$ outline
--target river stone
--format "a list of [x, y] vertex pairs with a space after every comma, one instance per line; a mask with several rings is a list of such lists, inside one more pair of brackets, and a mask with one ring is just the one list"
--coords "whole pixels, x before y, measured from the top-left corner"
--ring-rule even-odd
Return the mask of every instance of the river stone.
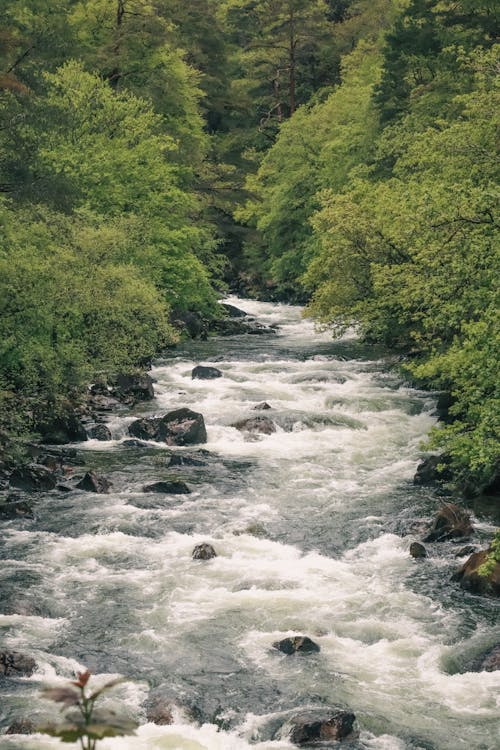
[[9, 726], [6, 732], [6, 735], [26, 735], [31, 734], [36, 732], [36, 727], [34, 723], [28, 719], [17, 719]]
[[101, 441], [108, 441], [112, 439], [111, 433], [109, 429], [106, 425], [102, 424], [98, 424], [88, 429], [88, 434], [89, 438], [95, 439]]
[[140, 439], [162, 441], [170, 445], [187, 445], [207, 442], [207, 435], [203, 416], [186, 408], [180, 408], [158, 418], [145, 418], [137, 420], [129, 426], [129, 434]]
[[427, 554], [426, 548], [421, 543], [417, 542], [412, 542], [409, 549], [410, 555], [414, 558], [418, 559], [425, 558]]
[[316, 653], [320, 651], [320, 647], [307, 636], [293, 636], [273, 643], [272, 646], [283, 653], [288, 655], [292, 655], [298, 653]]
[[37, 423], [34, 430], [41, 434], [41, 443], [60, 445], [72, 442], [81, 442], [87, 440], [87, 435], [84, 427], [79, 418], [72, 411], [62, 416], [44, 419]]
[[273, 408], [265, 401], [258, 404], [253, 407], [253, 410], [269, 410]]
[[300, 747], [317, 745], [322, 746], [324, 742], [333, 741], [340, 741], [353, 736], [354, 723], [357, 720], [353, 712], [340, 709], [313, 709], [299, 713], [289, 719], [279, 732], [276, 739], [287, 737], [293, 743]]
[[8, 496], [5, 502], [0, 502], [0, 518], [10, 520], [18, 518], [34, 518], [33, 510], [30, 504], [20, 499], [14, 499]]
[[465, 563], [450, 579], [454, 582], [459, 582], [462, 588], [476, 594], [485, 594], [500, 597], [500, 562], [496, 562], [487, 576], [479, 575], [478, 569], [487, 561], [488, 556], [492, 550], [488, 549], [476, 552], [471, 555]]
[[76, 484], [76, 488], [86, 491], [100, 494], [104, 494], [108, 493], [112, 483], [106, 478], [96, 474], [97, 473], [91, 471], [86, 473], [82, 479]]
[[26, 466], [15, 469], [10, 476], [9, 480], [10, 486], [27, 492], [42, 491], [46, 491], [54, 489], [56, 485], [56, 479], [52, 470], [41, 464], [32, 463]]
[[191, 375], [192, 379], [215, 379], [224, 376], [221, 370], [215, 367], [209, 366], [198, 365], [193, 368]]
[[169, 467], [188, 466], [201, 467], [207, 465], [207, 462], [194, 457], [189, 455], [177, 454], [173, 454], [170, 458], [168, 465]]
[[222, 306], [227, 313], [230, 318], [242, 318], [247, 317], [247, 313], [233, 305], [226, 303], [222, 303]]
[[455, 553], [455, 557], [460, 557], [469, 556], [473, 554], [473, 553], [477, 551], [477, 548], [473, 545], [467, 545], [463, 547], [460, 550]]
[[152, 378], [147, 373], [137, 373], [135, 374], [119, 374], [113, 382], [112, 394], [122, 401], [131, 402], [145, 401], [154, 399], [154, 390]]
[[495, 671], [500, 670], [500, 644], [498, 644], [481, 655], [475, 662], [472, 668], [472, 671]]
[[9, 676], [31, 676], [35, 670], [37, 665], [33, 658], [15, 651], [10, 652], [4, 651], [0, 653], [0, 675]]
[[185, 482], [176, 480], [170, 481], [159, 481], [143, 487], [143, 492], [148, 493], [154, 492], [155, 493], [178, 494], [190, 494], [191, 491]]
[[455, 504], [449, 503], [444, 505], [438, 512], [423, 542], [438, 542], [456, 538], [469, 537], [474, 532], [469, 513]]
[[211, 544], [207, 543], [202, 543], [195, 546], [192, 553], [192, 558], [196, 560], [208, 560], [213, 558], [217, 556], [214, 548]]
[[255, 417], [249, 418], [236, 422], [232, 426], [241, 431], [255, 432], [268, 435], [276, 432], [276, 426], [270, 418], [263, 416], [259, 416]]

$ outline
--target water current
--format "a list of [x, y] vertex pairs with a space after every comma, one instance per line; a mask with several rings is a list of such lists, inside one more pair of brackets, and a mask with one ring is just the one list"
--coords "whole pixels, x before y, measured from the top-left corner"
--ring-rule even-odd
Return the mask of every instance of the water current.
[[[113, 481], [111, 494], [48, 492], [37, 501], [36, 518], [2, 523], [0, 582], [3, 602], [30, 602], [31, 614], [0, 614], [0, 646], [32, 655], [39, 666], [33, 677], [0, 682], [0, 748], [15, 750], [65, 747], [51, 738], [1, 734], [17, 717], [41, 718], [53, 709], [39, 697], [41, 684], [63, 682], [86, 665], [100, 681], [122, 673], [131, 679], [106, 699], [140, 721], [136, 736], [103, 740], [101, 750], [282, 750], [293, 747], [287, 739], [276, 739], [275, 728], [290, 709], [312, 706], [349, 706], [358, 718], [360, 737], [345, 744], [349, 750], [499, 750], [500, 673], [466, 671], [473, 658], [498, 641], [498, 604], [464, 592], [448, 580], [459, 563], [453, 544], [430, 545], [427, 560], [413, 560], [407, 551], [437, 507], [436, 496], [411, 484], [424, 438], [434, 422], [434, 397], [409, 387], [389, 367], [382, 353], [366, 348], [351, 334], [336, 342], [302, 318], [298, 307], [229, 299], [265, 324], [278, 326], [276, 334], [235, 336], [183, 344], [153, 367], [156, 398], [110, 418], [113, 441], [80, 444], [88, 465]], [[172, 451], [193, 455], [197, 448], [172, 448], [151, 442], [146, 448], [123, 446], [128, 424], [139, 416], [165, 413], [182, 405], [204, 414], [208, 435], [203, 466], [166, 467]], [[195, 719], [180, 712], [169, 727], [147, 723], [143, 706], [151, 695], [161, 695], [194, 709]], [[309, 635], [322, 648], [318, 654], [286, 656], [271, 647], [273, 642], [295, 633]], [[278, 425], [275, 434], [251, 436], [232, 427], [232, 423], [263, 412]], [[166, 478], [184, 479], [192, 489], [191, 495], [144, 494], [143, 485]], [[200, 363], [219, 367], [224, 376], [215, 380], [192, 380], [191, 369]], [[192, 548], [199, 542], [211, 542], [218, 556], [210, 561], [192, 561]], [[480, 539], [492, 533], [492, 519], [476, 519]], [[252, 407], [266, 400], [273, 410], [255, 413]]]

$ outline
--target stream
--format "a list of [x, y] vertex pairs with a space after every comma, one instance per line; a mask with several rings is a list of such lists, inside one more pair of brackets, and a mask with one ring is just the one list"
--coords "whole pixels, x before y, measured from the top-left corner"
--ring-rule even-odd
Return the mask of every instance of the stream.
[[[384, 353], [365, 346], [351, 333], [334, 342], [328, 332], [318, 332], [296, 307], [228, 298], [277, 333], [236, 336], [184, 343], [153, 366], [156, 398], [110, 416], [111, 442], [88, 441], [77, 446], [89, 466], [114, 482], [110, 494], [46, 492], [37, 500], [36, 518], [1, 522], [0, 587], [2, 603], [29, 602], [36, 614], [0, 614], [0, 647], [33, 655], [39, 668], [30, 678], [0, 680], [0, 748], [10, 750], [69, 747], [45, 736], [2, 735], [13, 721], [25, 715], [37, 721], [58, 710], [39, 697], [42, 686], [72, 679], [76, 671], [88, 666], [99, 683], [120, 674], [130, 678], [104, 700], [140, 721], [136, 736], [104, 740], [97, 745], [104, 750], [286, 750], [294, 746], [275, 732], [286, 712], [308, 706], [348, 706], [356, 713], [360, 735], [344, 744], [324, 743], [321, 747], [354, 750], [499, 750], [500, 672], [466, 671], [475, 657], [498, 642], [498, 602], [464, 592], [449, 578], [461, 562], [456, 543], [429, 544], [427, 560], [411, 559], [408, 550], [439, 504], [432, 490], [412, 485], [424, 438], [435, 421], [433, 395], [413, 389], [391, 370]], [[177, 449], [151, 442], [145, 447], [124, 445], [128, 425], [140, 416], [162, 414], [185, 405], [204, 415], [208, 436], [207, 445]], [[155, 694], [192, 708], [195, 717], [179, 711], [169, 727], [147, 723], [144, 705]], [[272, 648], [273, 642], [294, 634], [309, 635], [320, 647], [320, 653], [287, 656]], [[276, 433], [252, 436], [231, 426], [234, 422], [263, 413], [276, 423]], [[188, 482], [190, 495], [145, 494], [141, 489], [148, 483], [171, 478]], [[220, 367], [223, 378], [193, 381], [190, 370], [199, 363]], [[201, 542], [213, 544], [218, 556], [210, 561], [193, 561], [192, 549]], [[203, 465], [167, 467], [171, 453], [196, 455]], [[494, 518], [474, 518], [479, 542], [491, 538]], [[273, 409], [259, 413], [252, 409], [265, 400]]]

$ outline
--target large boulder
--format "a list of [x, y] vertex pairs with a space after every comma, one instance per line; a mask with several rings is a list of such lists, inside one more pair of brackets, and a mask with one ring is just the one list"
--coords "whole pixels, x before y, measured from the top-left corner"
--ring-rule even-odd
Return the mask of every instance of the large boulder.
[[187, 445], [207, 442], [207, 435], [203, 416], [186, 408], [180, 408], [161, 417], [155, 418], [145, 418], [137, 420], [129, 426], [129, 434], [136, 438], [164, 442], [170, 445]]
[[205, 339], [207, 338], [207, 323], [198, 312], [188, 311], [173, 310], [170, 316], [170, 320], [175, 327], [187, 333], [189, 337], [194, 339], [198, 338]]
[[10, 486], [27, 492], [46, 491], [54, 489], [56, 485], [56, 479], [53, 470], [41, 464], [32, 463], [28, 465], [15, 469], [10, 476], [9, 480]]
[[32, 734], [36, 732], [36, 726], [31, 720], [27, 719], [17, 719], [9, 726], [6, 732], [6, 735], [25, 735]]
[[147, 373], [137, 373], [135, 374], [119, 374], [114, 380], [112, 386], [112, 394], [121, 401], [132, 403], [154, 399], [154, 390], [152, 378]]
[[37, 667], [35, 660], [31, 657], [15, 651], [2, 651], [0, 654], [0, 676], [31, 676]]
[[215, 367], [209, 366], [198, 365], [193, 368], [191, 375], [193, 379], [213, 379], [218, 378], [224, 376], [221, 370]]
[[472, 668], [472, 671], [495, 671], [500, 670], [500, 643], [484, 653], [477, 659], [476, 659]]
[[148, 493], [182, 494], [190, 494], [191, 491], [185, 482], [178, 480], [172, 480], [170, 481], [160, 481], [147, 485], [143, 487], [143, 492]]
[[217, 556], [217, 554], [214, 548], [211, 544], [207, 543], [202, 543], [195, 546], [192, 553], [192, 558], [196, 560], [209, 560]]
[[418, 542], [411, 542], [409, 550], [411, 556], [416, 559], [421, 559], [427, 557], [427, 552], [425, 546]]
[[470, 515], [467, 511], [453, 503], [449, 503], [442, 506], [436, 515], [428, 533], [423, 540], [425, 542], [438, 542], [453, 539], [468, 537], [474, 533], [474, 529], [472, 525]]
[[333, 741], [337, 742], [346, 739], [352, 739], [355, 735], [354, 728], [356, 717], [351, 711], [340, 709], [321, 709], [311, 709], [292, 716], [280, 730], [276, 739], [288, 738], [291, 742], [301, 747], [318, 746], [323, 747], [326, 742]]
[[91, 471], [86, 473], [82, 479], [76, 485], [77, 488], [84, 491], [100, 494], [104, 494], [108, 493], [112, 483], [104, 477], [98, 475], [94, 472]]
[[18, 496], [12, 494], [7, 496], [5, 501], [0, 501], [0, 518], [10, 520], [20, 518], [34, 518], [33, 510], [30, 504], [20, 499]]
[[243, 318], [247, 316], [247, 313], [233, 305], [226, 303], [221, 303], [229, 318]]
[[81, 442], [87, 440], [87, 436], [84, 426], [76, 414], [72, 412], [68, 412], [60, 416], [42, 419], [35, 425], [35, 431], [41, 435], [41, 443], [48, 444], [60, 445], [72, 442]]
[[276, 432], [276, 425], [270, 418], [263, 416], [255, 416], [257, 417], [248, 418], [237, 422], [231, 425], [240, 431], [244, 431], [254, 433], [259, 433], [269, 435]]
[[307, 636], [294, 636], [292, 637], [288, 637], [272, 644], [274, 648], [288, 655], [293, 655], [297, 653], [316, 653], [320, 651], [320, 647]]
[[487, 562], [492, 550], [488, 549], [473, 553], [464, 564], [452, 577], [452, 581], [459, 582], [462, 588], [476, 594], [485, 594], [500, 597], [500, 562], [493, 562], [488, 568], [486, 575], [481, 575], [480, 568]]
[[112, 439], [111, 432], [107, 426], [103, 424], [98, 424], [88, 429], [88, 438], [95, 439], [101, 441], [108, 441]]

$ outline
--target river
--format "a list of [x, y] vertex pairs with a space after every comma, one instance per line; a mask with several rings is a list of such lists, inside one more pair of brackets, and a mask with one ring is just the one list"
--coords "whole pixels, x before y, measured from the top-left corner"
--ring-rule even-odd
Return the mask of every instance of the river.
[[[36, 615], [0, 614], [1, 647], [34, 655], [39, 670], [30, 678], [0, 682], [0, 732], [21, 715], [39, 719], [52, 709], [39, 695], [40, 685], [70, 678], [85, 665], [102, 681], [120, 673], [130, 678], [106, 700], [140, 720], [138, 735], [99, 742], [101, 750], [282, 750], [293, 745], [272, 735], [283, 712], [305, 706], [344, 705], [355, 711], [361, 735], [344, 746], [350, 750], [499, 750], [500, 672], [465, 672], [474, 657], [498, 641], [498, 603], [465, 593], [448, 580], [459, 563], [453, 543], [430, 545], [427, 560], [412, 560], [407, 549], [438, 506], [434, 493], [411, 484], [424, 438], [435, 421], [433, 396], [409, 387], [389, 367], [383, 353], [364, 347], [353, 334], [336, 341], [301, 318], [299, 307], [229, 299], [265, 324], [279, 326], [275, 335], [238, 336], [185, 343], [153, 367], [156, 399], [111, 417], [112, 442], [90, 441], [79, 446], [89, 465], [113, 480], [110, 495], [49, 492], [39, 498], [35, 519], [2, 523], [1, 586], [3, 602], [22, 598], [36, 607]], [[128, 423], [139, 416], [165, 412], [185, 405], [204, 414], [208, 435], [203, 466], [167, 468], [166, 446], [124, 447]], [[180, 714], [170, 727], [146, 723], [143, 706], [150, 692], [196, 707], [198, 723]], [[319, 654], [285, 656], [271, 647], [273, 642], [292, 634], [307, 634], [322, 648]], [[278, 425], [275, 434], [250, 437], [230, 424], [258, 413], [266, 414]], [[180, 496], [144, 494], [142, 485], [173, 476], [186, 481], [193, 493]], [[25, 750], [64, 747], [56, 739], [0, 735], [0, 747]], [[220, 367], [224, 377], [207, 381], [190, 379], [193, 366], [199, 363]], [[211, 542], [218, 556], [210, 561], [192, 561], [192, 549], [199, 542]], [[491, 535], [493, 523], [487, 517], [476, 520], [480, 540]], [[255, 413], [252, 407], [265, 400], [273, 410]], [[168, 450], [194, 455], [193, 447]]]

